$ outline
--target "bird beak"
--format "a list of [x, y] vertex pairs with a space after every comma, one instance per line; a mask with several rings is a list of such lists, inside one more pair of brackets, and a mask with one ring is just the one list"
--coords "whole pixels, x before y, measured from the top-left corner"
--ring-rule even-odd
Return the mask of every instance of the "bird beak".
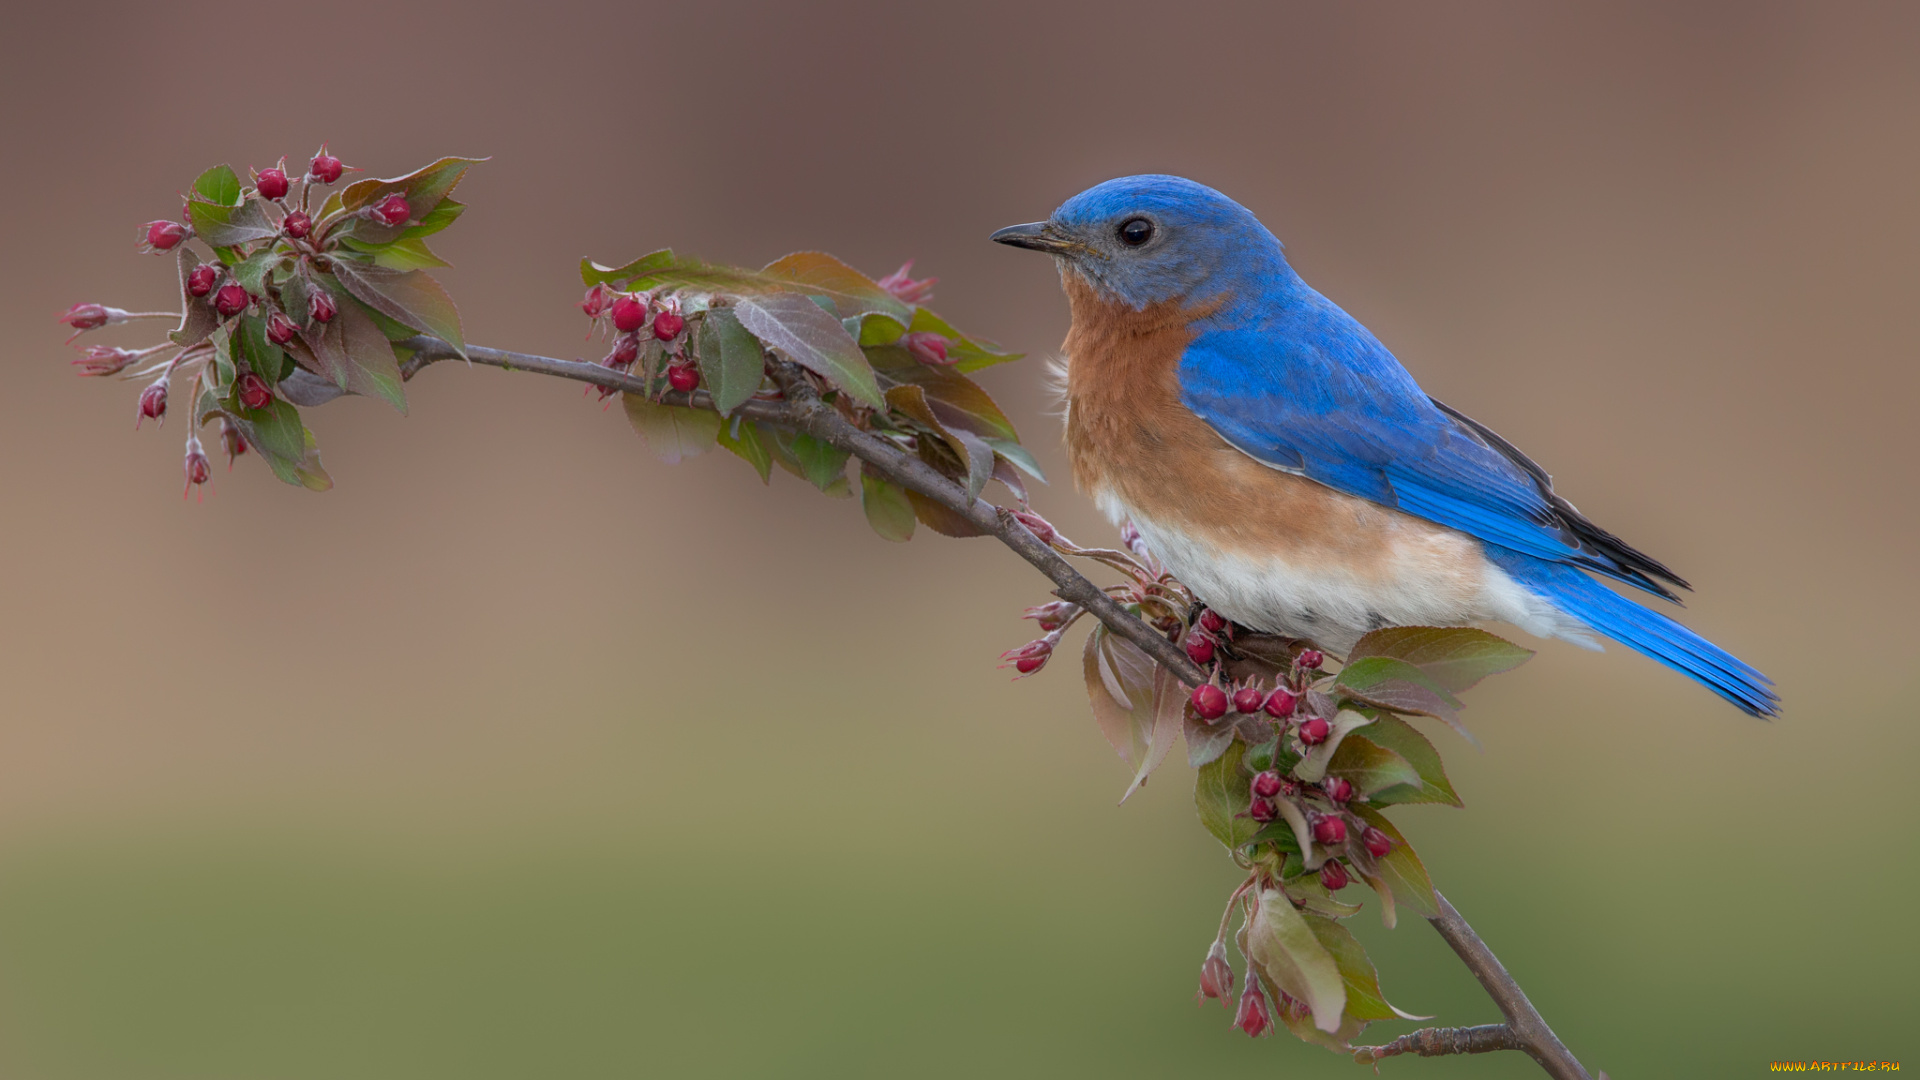
[[990, 240], [1010, 246], [1060, 255], [1084, 249], [1083, 245], [1057, 236], [1047, 221], [1005, 227], [990, 235]]

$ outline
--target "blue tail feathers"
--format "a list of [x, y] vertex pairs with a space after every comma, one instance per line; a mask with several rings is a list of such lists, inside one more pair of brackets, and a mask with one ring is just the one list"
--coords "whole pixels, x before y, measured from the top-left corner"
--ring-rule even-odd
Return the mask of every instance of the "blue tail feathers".
[[1767, 717], [1778, 715], [1779, 699], [1768, 677], [1670, 618], [1618, 594], [1577, 568], [1488, 544], [1486, 556], [1523, 586], [1594, 630], [1696, 680], [1752, 716]]

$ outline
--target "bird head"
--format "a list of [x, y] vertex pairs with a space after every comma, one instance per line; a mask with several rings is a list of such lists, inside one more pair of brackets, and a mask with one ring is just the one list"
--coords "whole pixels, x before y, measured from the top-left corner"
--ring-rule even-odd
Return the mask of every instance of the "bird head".
[[1245, 208], [1212, 188], [1172, 175], [1140, 175], [1109, 180], [1069, 199], [1045, 221], [1008, 227], [992, 234], [992, 241], [1053, 254], [1064, 270], [1075, 272], [1100, 291], [1138, 310], [1162, 302], [1201, 303], [1227, 292], [1255, 293], [1279, 278], [1289, 277], [1280, 242]]

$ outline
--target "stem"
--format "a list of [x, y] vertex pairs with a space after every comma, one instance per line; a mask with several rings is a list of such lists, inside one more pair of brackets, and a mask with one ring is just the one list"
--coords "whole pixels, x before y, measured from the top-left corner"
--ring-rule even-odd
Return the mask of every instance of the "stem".
[[[1113, 632], [1133, 642], [1190, 687], [1209, 679], [1176, 645], [1096, 586], [1006, 510], [968, 494], [964, 487], [886, 440], [860, 430], [820, 398], [795, 366], [775, 361], [772, 371], [785, 392], [785, 400], [750, 399], [737, 408], [736, 415], [812, 436], [851, 453], [882, 476], [946, 506], [1035, 566], [1055, 584], [1054, 594], [1092, 613]], [[1425, 1056], [1517, 1049], [1527, 1052], [1555, 1080], [1591, 1080], [1589, 1075], [1556, 1036], [1503, 965], [1456, 909], [1436, 891], [1439, 913], [1429, 919], [1505, 1015], [1506, 1024], [1454, 1029], [1428, 1028], [1405, 1035], [1384, 1046], [1355, 1048], [1355, 1059], [1368, 1062], [1409, 1052]], [[594, 363], [571, 361], [469, 345], [465, 356], [474, 364], [552, 375], [618, 391], [648, 395], [647, 381]], [[401, 371], [409, 379], [431, 363], [458, 357], [449, 344], [424, 334], [397, 344], [415, 352]], [[668, 392], [657, 399], [668, 405], [713, 409], [712, 399], [705, 390]]]

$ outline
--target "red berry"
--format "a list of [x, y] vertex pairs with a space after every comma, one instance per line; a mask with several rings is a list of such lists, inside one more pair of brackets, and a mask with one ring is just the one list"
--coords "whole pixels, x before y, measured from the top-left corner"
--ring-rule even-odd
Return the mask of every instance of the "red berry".
[[1255, 821], [1263, 824], [1273, 822], [1279, 815], [1275, 804], [1266, 798], [1253, 798], [1249, 808], [1249, 814]]
[[662, 310], [653, 320], [653, 332], [655, 337], [663, 341], [670, 340], [680, 334], [686, 324], [683, 317], [677, 313], [670, 310]]
[[161, 378], [144, 388], [138, 400], [138, 417], [135, 427], [139, 427], [139, 420], [150, 418], [162, 421], [167, 409], [168, 391], [168, 379], [163, 375]]
[[222, 317], [231, 317], [245, 310], [251, 301], [247, 291], [236, 283], [230, 283], [221, 287], [215, 295], [215, 308]]
[[1199, 619], [1199, 625], [1209, 633], [1217, 635], [1223, 632], [1227, 625], [1227, 620], [1210, 608], [1203, 611]]
[[613, 321], [616, 329], [624, 334], [640, 330], [647, 323], [647, 309], [644, 303], [632, 296], [622, 296], [613, 302], [611, 309]]
[[1363, 830], [1361, 838], [1369, 853], [1378, 858], [1384, 857], [1392, 851], [1394, 843], [1391, 837], [1380, 829], [1369, 826]]
[[1313, 823], [1313, 833], [1315, 841], [1327, 845], [1338, 845], [1346, 841], [1347, 829], [1344, 820], [1335, 816], [1320, 816]]
[[1234, 693], [1232, 700], [1235, 711], [1244, 714], [1252, 714], [1258, 712], [1265, 697], [1256, 687], [1244, 687]]
[[210, 464], [197, 437], [189, 437], [183, 465], [187, 483], [183, 493], [195, 485], [204, 485], [210, 477]]
[[1349, 801], [1353, 794], [1353, 785], [1349, 780], [1343, 777], [1329, 777], [1324, 781], [1322, 786], [1329, 799], [1338, 803], [1344, 803]]
[[275, 200], [285, 197], [288, 193], [290, 185], [285, 172], [279, 168], [269, 168], [259, 172], [256, 179], [256, 189], [262, 197]]
[[296, 211], [288, 214], [283, 221], [282, 226], [287, 235], [295, 239], [305, 239], [311, 232], [313, 223], [311, 217], [304, 212]]
[[156, 220], [145, 224], [144, 229], [145, 243], [148, 249], [155, 252], [164, 252], [173, 248], [190, 235], [189, 229], [180, 223], [169, 220]]
[[1220, 687], [1210, 684], [1203, 684], [1192, 691], [1190, 698], [1191, 703], [1198, 716], [1207, 721], [1217, 720], [1226, 713], [1228, 705], [1227, 696]]
[[247, 372], [239, 377], [235, 384], [236, 398], [242, 406], [250, 410], [258, 410], [267, 407], [272, 401], [271, 391], [264, 380], [252, 372]]
[[668, 382], [672, 389], [682, 392], [690, 392], [698, 387], [700, 382], [700, 376], [698, 370], [693, 365], [677, 364], [669, 366], [667, 373]]
[[309, 174], [324, 184], [331, 184], [339, 180], [346, 169], [341, 160], [328, 154], [324, 146], [322, 150], [311, 160]]
[[1324, 662], [1324, 654], [1317, 650], [1305, 650], [1297, 655], [1296, 662], [1302, 670], [1312, 670], [1320, 668]]
[[368, 212], [372, 218], [388, 226], [401, 226], [411, 219], [412, 209], [404, 195], [396, 192], [385, 197], [371, 207]]
[[1271, 716], [1280, 719], [1288, 718], [1294, 714], [1299, 698], [1292, 691], [1285, 687], [1278, 687], [1268, 698], [1263, 709]]
[[1330, 892], [1336, 892], [1350, 884], [1350, 877], [1344, 866], [1337, 860], [1330, 860], [1322, 866], [1320, 873], [1320, 880], [1323, 886]]
[[1330, 727], [1327, 721], [1321, 718], [1314, 717], [1302, 722], [1299, 726], [1299, 736], [1302, 743], [1309, 746], [1313, 746], [1325, 742], [1330, 732]]
[[1212, 638], [1198, 630], [1189, 633], [1184, 645], [1186, 653], [1195, 664], [1203, 666], [1212, 662], [1215, 654], [1215, 644]]
[[1271, 799], [1283, 792], [1284, 780], [1277, 771], [1269, 770], [1258, 773], [1253, 777], [1250, 787], [1252, 794], [1258, 798]]
[[266, 331], [269, 339], [273, 344], [284, 346], [292, 340], [296, 332], [295, 324], [283, 313], [276, 311], [268, 319]]
[[326, 324], [337, 315], [337, 306], [331, 294], [323, 288], [315, 288], [310, 292], [309, 307], [309, 317], [314, 322]]

